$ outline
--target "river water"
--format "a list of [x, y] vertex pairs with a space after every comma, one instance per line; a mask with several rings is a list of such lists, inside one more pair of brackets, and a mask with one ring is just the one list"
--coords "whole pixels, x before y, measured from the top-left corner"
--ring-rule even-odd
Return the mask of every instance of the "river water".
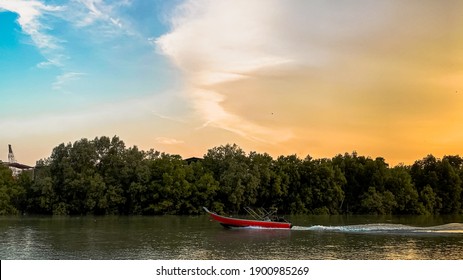
[[369, 216], [288, 216], [295, 226], [290, 230], [277, 230], [252, 228], [244, 229], [225, 229], [205, 215], [191, 217], [173, 216], [143, 217], [110, 216], [96, 217], [0, 217], [0, 259], [41, 259], [45, 260], [66, 259], [104, 259], [108, 260], [119, 259], [131, 260], [156, 259], [198, 259], [202, 260], [213, 259], [289, 259], [296, 260], [301, 259], [324, 260], [337, 259], [348, 260], [367, 259], [380, 260], [399, 259], [404, 260], [441, 259], [446, 260], [463, 259], [463, 216], [415, 216], [397, 217]]

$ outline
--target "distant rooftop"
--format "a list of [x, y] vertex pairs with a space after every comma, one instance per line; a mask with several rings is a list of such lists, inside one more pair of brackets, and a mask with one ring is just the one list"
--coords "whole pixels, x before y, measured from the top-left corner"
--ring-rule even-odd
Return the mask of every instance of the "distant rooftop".
[[7, 162], [4, 162], [0, 160], [1, 163], [7, 166], [16, 168], [21, 169], [33, 169], [34, 167], [23, 164], [22, 164], [15, 162], [11, 163]]
[[189, 164], [203, 160], [203, 158], [193, 157], [191, 157], [184, 160]]

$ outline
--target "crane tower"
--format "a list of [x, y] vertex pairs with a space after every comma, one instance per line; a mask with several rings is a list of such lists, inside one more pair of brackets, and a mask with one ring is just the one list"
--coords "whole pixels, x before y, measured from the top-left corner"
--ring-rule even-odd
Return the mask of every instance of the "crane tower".
[[16, 162], [13, 151], [11, 145], [11, 144], [8, 145], [9, 151], [8, 156], [8, 160], [10, 164], [12, 163], [16, 163]]

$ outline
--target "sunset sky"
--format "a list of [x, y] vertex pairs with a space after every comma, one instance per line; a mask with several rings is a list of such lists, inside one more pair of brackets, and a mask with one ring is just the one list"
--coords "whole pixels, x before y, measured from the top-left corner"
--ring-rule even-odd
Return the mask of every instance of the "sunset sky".
[[355, 151], [360, 155], [385, 158], [391, 166], [401, 163], [409, 164], [430, 154], [437, 156], [463, 154], [463, 1], [398, 1], [386, 0], [382, 1], [224, 0], [165, 1], [161, 0], [29, 0], [0, 0], [0, 160], [7, 161], [8, 144], [12, 144], [18, 162], [34, 165], [37, 159], [49, 157], [54, 146], [86, 138], [117, 135], [129, 146], [135, 145], [144, 150], [153, 149], [187, 157], [204, 155], [209, 148], [234, 142], [246, 151], [266, 152], [274, 156], [293, 154], [318, 158]]

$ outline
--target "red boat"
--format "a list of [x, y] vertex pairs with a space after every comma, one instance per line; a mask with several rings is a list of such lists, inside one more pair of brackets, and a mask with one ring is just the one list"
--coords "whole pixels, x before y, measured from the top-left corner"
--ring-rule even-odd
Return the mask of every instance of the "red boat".
[[256, 227], [262, 228], [285, 229], [290, 229], [293, 225], [289, 222], [288, 222], [281, 218], [276, 219], [272, 219], [271, 216], [272, 213], [266, 212], [262, 215], [248, 208], [245, 209], [255, 218], [257, 218], [257, 220], [234, 218], [222, 216], [210, 211], [205, 207], [202, 208], [216, 221], [226, 228]]

